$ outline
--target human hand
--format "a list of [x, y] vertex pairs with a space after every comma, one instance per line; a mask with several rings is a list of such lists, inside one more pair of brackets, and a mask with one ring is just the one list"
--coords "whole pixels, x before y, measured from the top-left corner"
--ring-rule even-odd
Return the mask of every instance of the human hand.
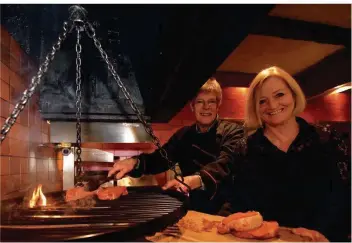
[[[162, 188], [163, 190], [170, 189], [175, 189], [178, 191], [186, 193], [189, 193], [189, 189], [184, 185], [175, 179], [168, 181]], [[185, 176], [184, 179], [184, 183], [188, 185], [189, 186], [191, 190], [197, 189], [197, 188], [201, 187], [201, 181], [199, 176], [197, 175], [192, 175], [190, 176]]]
[[137, 162], [137, 159], [133, 158], [129, 158], [124, 160], [119, 160], [116, 162], [114, 164], [113, 168], [109, 170], [108, 177], [116, 173], [115, 177], [116, 179], [120, 179], [122, 178], [128, 173], [132, 170], [133, 170]]

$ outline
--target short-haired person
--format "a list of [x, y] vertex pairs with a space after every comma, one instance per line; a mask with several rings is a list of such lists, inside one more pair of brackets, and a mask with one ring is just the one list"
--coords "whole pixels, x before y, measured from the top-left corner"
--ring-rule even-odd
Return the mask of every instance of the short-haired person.
[[[185, 182], [192, 190], [189, 192], [191, 209], [207, 213], [217, 213], [220, 209], [226, 197], [223, 193], [229, 190], [222, 189], [231, 184], [230, 170], [234, 145], [238, 139], [243, 136], [243, 127], [235, 123], [219, 119], [218, 113], [222, 100], [222, 91], [220, 85], [214, 78], [210, 78], [200, 89], [198, 93], [191, 103], [191, 107], [196, 120], [195, 124], [183, 127], [176, 132], [163, 146], [171, 160], [179, 164]], [[135, 158], [131, 158], [116, 162], [113, 168], [109, 171], [109, 175], [115, 174], [118, 180], [128, 173], [132, 176], [135, 174], [157, 174], [168, 170], [169, 168], [166, 160], [162, 158], [158, 150], [150, 154], [142, 154]], [[171, 180], [166, 183], [163, 189], [172, 188], [181, 189], [186, 192], [187, 188], [176, 180]]]
[[297, 115], [305, 109], [306, 99], [300, 87], [293, 77], [285, 71], [277, 67], [271, 67], [260, 72], [254, 79], [249, 87], [246, 107], [245, 128], [248, 133], [239, 143], [235, 150], [237, 163], [241, 163], [241, 168], [234, 172], [236, 176], [234, 184], [232, 207], [233, 212], [252, 210], [259, 211], [267, 221], [273, 220], [286, 227], [303, 227], [319, 231], [332, 241], [339, 241], [346, 239], [350, 225], [349, 201], [348, 172], [342, 169], [348, 164], [350, 159], [344, 142], [337, 134], [326, 127], [313, 126]]

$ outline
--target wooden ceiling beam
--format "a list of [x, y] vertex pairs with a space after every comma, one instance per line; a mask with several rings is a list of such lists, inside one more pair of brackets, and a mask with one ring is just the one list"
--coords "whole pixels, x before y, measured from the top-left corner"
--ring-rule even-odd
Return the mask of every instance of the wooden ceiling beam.
[[[321, 94], [327, 90], [347, 82], [351, 82], [351, 61], [349, 49], [344, 48], [329, 56], [314, 65], [295, 75], [294, 74], [295, 79], [299, 82], [307, 98], [309, 98]], [[256, 73], [228, 72], [217, 71], [214, 75], [223, 88], [230, 87], [249, 87], [249, 85], [256, 75]]]
[[269, 36], [274, 36], [282, 38], [298, 40], [311, 41], [327, 44], [342, 45], [348, 48], [352, 47], [351, 46], [351, 29], [344, 28], [335, 26], [331, 26], [323, 24], [308, 22], [300, 20], [296, 20], [285, 18], [273, 16], [267, 16], [253, 29], [252, 34], [264, 35]]
[[222, 88], [231, 87], [248, 87], [250, 83], [254, 78], [256, 74], [251, 73], [235, 72], [218, 71], [213, 75], [220, 84]]

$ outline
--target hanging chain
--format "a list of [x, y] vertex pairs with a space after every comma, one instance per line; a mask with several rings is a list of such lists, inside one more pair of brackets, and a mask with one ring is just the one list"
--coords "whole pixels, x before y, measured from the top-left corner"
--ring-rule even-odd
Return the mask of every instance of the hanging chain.
[[81, 27], [76, 23], [77, 38], [76, 47], [76, 86], [76, 116], [77, 120], [76, 125], [76, 152], [75, 173], [75, 177], [76, 183], [82, 182], [81, 181], [83, 173], [83, 169], [81, 155], [82, 150], [81, 149], [81, 105], [82, 101], [81, 86], [81, 57], [82, 47], [80, 43], [81, 33], [80, 35]]
[[[82, 49], [80, 42], [80, 32], [83, 27], [78, 25], [76, 20], [68, 31], [68, 22], [64, 22], [63, 33], [59, 35], [58, 41], [53, 45], [52, 50], [46, 57], [46, 60], [41, 65], [36, 75], [32, 78], [28, 89], [25, 90], [22, 97], [15, 107], [11, 114], [6, 120], [1, 130], [1, 142], [5, 139], [7, 134], [15, 122], [20, 113], [24, 108], [29, 100], [32, 96], [36, 88], [40, 83], [43, 75], [47, 72], [49, 64], [52, 62], [56, 53], [60, 48], [62, 43], [66, 38], [68, 33], [76, 26], [77, 36], [76, 51], [77, 55], [76, 60], [76, 95], [77, 99], [76, 103], [77, 113], [76, 111], [77, 121], [76, 125], [77, 135], [77, 156], [75, 174], [75, 178], [80, 179], [82, 175], [81, 144], [81, 98], [81, 58], [80, 56]], [[138, 119], [142, 124], [145, 130], [150, 136], [153, 142], [157, 147], [161, 156], [167, 161], [169, 167], [174, 173], [174, 178], [190, 190], [190, 187], [185, 183], [182, 174], [177, 172], [175, 165], [168, 157], [166, 150], [161, 146], [160, 141], [155, 135], [150, 125], [146, 121], [131, 97], [131, 96], [124, 85], [119, 76], [116, 72], [106, 53], [103, 49], [100, 42], [96, 37], [95, 30], [89, 22], [85, 23], [84, 28], [87, 34], [93, 41], [107, 65], [117, 84], [122, 91], [125, 97], [136, 114]]]
[[96, 36], [94, 27], [88, 22], [86, 22], [85, 29], [88, 36], [93, 39], [94, 43], [107, 65], [109, 70], [113, 76], [117, 84], [122, 91], [125, 97], [129, 103], [131, 107], [144, 127], [145, 131], [151, 136], [153, 142], [157, 147], [161, 156], [168, 162], [168, 168], [174, 172], [174, 178], [179, 182], [188, 188], [189, 192], [191, 190], [189, 186], [185, 183], [182, 174], [177, 172], [176, 168], [176, 164], [171, 161], [168, 157], [166, 150], [161, 146], [160, 141], [155, 135], [150, 125], [146, 121], [131, 97], [131, 96], [124, 85], [109, 59], [107, 53], [103, 49], [100, 42]]
[[1, 129], [1, 143], [6, 137], [11, 128], [14, 124], [20, 113], [24, 108], [35, 91], [36, 87], [39, 85], [44, 74], [47, 72], [49, 64], [51, 63], [54, 58], [56, 52], [60, 49], [62, 42], [66, 39], [68, 31], [68, 23], [64, 21], [63, 29], [64, 31], [59, 35], [58, 40], [52, 47], [51, 51], [46, 57], [44, 63], [41, 64], [38, 71], [36, 75], [32, 77], [31, 82], [28, 88], [24, 91], [22, 96], [19, 102], [17, 103], [12, 112], [5, 122]]

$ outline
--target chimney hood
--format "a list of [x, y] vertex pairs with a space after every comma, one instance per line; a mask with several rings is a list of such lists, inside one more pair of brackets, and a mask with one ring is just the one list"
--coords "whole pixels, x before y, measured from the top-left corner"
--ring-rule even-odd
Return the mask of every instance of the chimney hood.
[[[136, 123], [120, 123], [98, 122], [81, 122], [81, 137], [82, 143], [147, 143], [152, 142], [151, 137], [146, 133], [142, 124]], [[64, 142], [69, 143], [76, 143], [76, 122], [69, 122], [55, 121], [50, 123], [50, 143], [60, 143]]]
[[[88, 4], [82, 6], [88, 11], [87, 18], [96, 30], [96, 35], [141, 113], [148, 122], [167, 122], [183, 108], [207, 79], [214, 74], [216, 70], [229, 54], [240, 44], [260, 18], [265, 17], [274, 5], [240, 5], [149, 4]], [[82, 119], [83, 141], [105, 142], [136, 141], [149, 141], [142, 126], [137, 126], [138, 119], [108, 70], [92, 40], [84, 32], [81, 39], [82, 51], [81, 55], [82, 65]], [[69, 19], [68, 9], [72, 5], [62, 4], [2, 4], [1, 9], [1, 24], [19, 44], [26, 54], [21, 56], [20, 73], [29, 79], [37, 72], [37, 67], [41, 64], [62, 31], [63, 22]], [[39, 105], [42, 118], [51, 122], [51, 142], [73, 142], [76, 133], [74, 127], [76, 116], [76, 87], [75, 83], [76, 71], [76, 34], [74, 30], [62, 44], [61, 48], [56, 54], [38, 89], [40, 93]], [[21, 97], [14, 97], [15, 102]]]

